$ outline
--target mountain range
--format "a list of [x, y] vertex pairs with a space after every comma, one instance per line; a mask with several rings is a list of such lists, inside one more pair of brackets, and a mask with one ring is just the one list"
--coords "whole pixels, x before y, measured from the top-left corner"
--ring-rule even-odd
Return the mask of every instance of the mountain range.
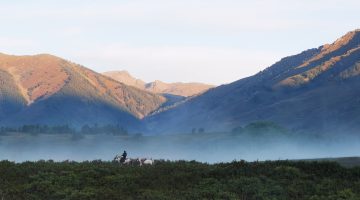
[[207, 131], [229, 130], [256, 121], [273, 121], [295, 131], [326, 132], [340, 131], [349, 133], [360, 129], [360, 29], [348, 33], [333, 43], [304, 51], [296, 55], [286, 57], [262, 71], [254, 75], [229, 84], [216, 87], [209, 85], [194, 83], [165, 83], [158, 81], [147, 83], [133, 77], [128, 73], [123, 71], [100, 74], [85, 67], [55, 56], [44, 54], [32, 56], [17, 56], [0, 54], [0, 126], [30, 124], [68, 124], [74, 126], [80, 126], [86, 124], [119, 124], [131, 130], [140, 130], [149, 133], [166, 133], [189, 132], [194, 128], [203, 128]]
[[109, 71], [102, 74], [128, 85], [133, 86], [138, 88], [144, 90], [155, 93], [163, 94], [167, 94], [186, 97], [197, 95], [206, 91], [215, 86], [201, 83], [183, 83], [179, 82], [175, 83], [167, 83], [157, 80], [147, 83], [130, 75], [127, 71]]
[[331, 44], [327, 44], [322, 46], [304, 51], [296, 55], [286, 57], [262, 71], [250, 77], [244, 78], [230, 84], [220, 86], [212, 89], [175, 107], [148, 117], [145, 120], [151, 132], [165, 133], [174, 132], [190, 132], [192, 128], [197, 128], [201, 127], [210, 130], [230, 130], [254, 121], [272, 121], [282, 125], [292, 130], [314, 132], [339, 132], [352, 133], [360, 129], [360, 29], [348, 33]]

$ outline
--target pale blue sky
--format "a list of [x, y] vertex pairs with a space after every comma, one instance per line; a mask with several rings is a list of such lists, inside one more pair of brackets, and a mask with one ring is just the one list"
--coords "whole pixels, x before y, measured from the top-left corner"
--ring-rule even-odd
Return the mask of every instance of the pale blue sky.
[[126, 70], [145, 81], [160, 80], [171, 82], [181, 81], [186, 82], [195, 81], [216, 84], [228, 83], [253, 74], [269, 66], [283, 57], [298, 53], [304, 50], [332, 42], [347, 32], [360, 27], [360, 0], [254, 0], [250, 1], [234, 0], [110, 0], [83, 1], [79, 0], [46, 1], [36, 0], [23, 1], [22, 0], [0, 1], [0, 52], [19, 55], [45, 53], [53, 54], [86, 66], [98, 72], [113, 70]]

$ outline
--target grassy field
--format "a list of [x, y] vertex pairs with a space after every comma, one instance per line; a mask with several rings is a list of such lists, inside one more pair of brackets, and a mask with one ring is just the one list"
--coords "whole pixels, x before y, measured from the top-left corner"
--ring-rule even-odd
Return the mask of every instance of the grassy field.
[[[360, 167], [346, 168], [335, 162], [323, 161], [307, 161], [276, 161], [254, 162], [236, 161], [228, 163], [208, 164], [191, 161], [159, 161], [153, 166], [140, 167], [120, 166], [116, 163], [99, 161], [83, 162], [60, 162], [46, 161], [15, 163], [7, 161], [0, 161], [0, 199], [8, 200], [27, 199], [118, 199], [255, 199], [306, 199], [317, 200], [360, 199]], [[336, 160], [347, 166], [349, 158]]]

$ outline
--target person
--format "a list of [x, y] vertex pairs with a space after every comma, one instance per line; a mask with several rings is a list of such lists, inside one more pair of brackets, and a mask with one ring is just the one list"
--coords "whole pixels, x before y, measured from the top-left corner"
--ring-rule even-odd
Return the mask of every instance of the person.
[[125, 160], [127, 156], [127, 151], [126, 153], [125, 149], [122, 155], [122, 156], [124, 159]]
[[120, 163], [124, 163], [126, 159], [127, 155], [127, 152], [124, 150], [123, 154], [122, 154], [120, 159]]

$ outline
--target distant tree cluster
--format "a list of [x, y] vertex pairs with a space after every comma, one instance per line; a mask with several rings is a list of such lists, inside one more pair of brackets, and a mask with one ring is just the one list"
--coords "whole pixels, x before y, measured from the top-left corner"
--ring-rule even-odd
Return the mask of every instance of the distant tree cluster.
[[19, 132], [24, 133], [37, 134], [41, 133], [46, 134], [67, 133], [75, 133], [76, 131], [76, 129], [69, 127], [71, 126], [65, 125], [58, 125], [54, 126], [42, 125], [22, 125], [24, 126], [16, 127], [1, 127], [0, 129], [0, 133]]
[[118, 125], [111, 125], [111, 124], [100, 126], [96, 124], [95, 124], [92, 126], [86, 125], [82, 126], [81, 131], [79, 131], [83, 134], [103, 134], [122, 135], [128, 135], [128, 131], [123, 127], [117, 124]]
[[205, 129], [203, 128], [193, 128], [192, 131], [192, 133], [205, 133]]
[[[244, 126], [237, 126], [232, 129], [231, 128], [231, 133], [236, 134], [250, 134], [254, 136], [258, 135], [259, 136], [269, 134], [287, 134], [289, 131], [284, 127], [274, 122], [270, 121], [256, 121], [248, 124]], [[191, 129], [191, 133], [206, 133], [205, 128], [200, 127], [198, 128], [193, 128]]]
[[0, 127], [0, 134], [2, 134], [10, 132], [18, 132], [18, 128], [8, 127]]
[[96, 124], [92, 125], [85, 125], [79, 130], [68, 125], [57, 125], [53, 126], [43, 125], [25, 125], [18, 127], [0, 127], [0, 134], [11, 133], [18, 132], [18, 133], [41, 134], [104, 134], [123, 135], [127, 135], [128, 131], [123, 127], [119, 125], [110, 125], [112, 124], [99, 126]]
[[256, 121], [258, 122], [254, 122], [250, 123], [243, 127], [239, 126], [232, 129], [232, 132], [238, 134], [243, 133], [247, 133], [251, 134], [255, 136], [257, 135], [272, 134], [284, 134], [288, 132], [287, 129], [273, 122], [269, 121]]

